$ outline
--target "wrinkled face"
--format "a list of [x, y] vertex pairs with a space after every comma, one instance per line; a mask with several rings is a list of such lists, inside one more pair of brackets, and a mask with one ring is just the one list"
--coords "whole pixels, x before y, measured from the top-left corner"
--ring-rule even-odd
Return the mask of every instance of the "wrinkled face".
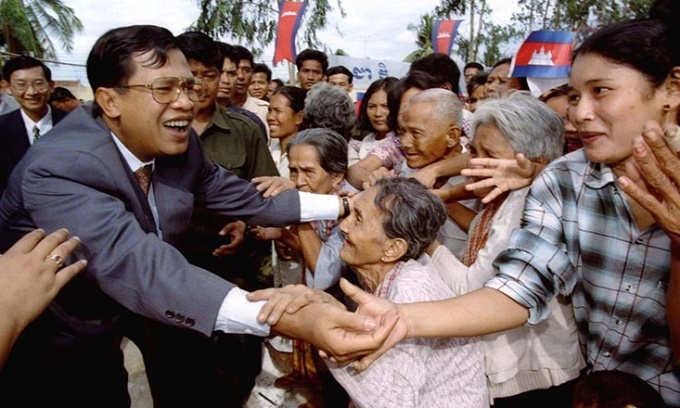
[[472, 78], [478, 73], [479, 73], [479, 69], [472, 67], [465, 69], [464, 74], [464, 79], [466, 83], [469, 83]]
[[302, 62], [300, 70], [297, 74], [299, 83], [301, 88], [307, 91], [311, 89], [313, 85], [324, 80], [323, 66], [321, 62], [314, 60], [306, 60]]
[[296, 184], [296, 188], [301, 191], [322, 194], [332, 194], [343, 178], [343, 174], [333, 174], [326, 172], [321, 165], [316, 147], [304, 144], [300, 144], [291, 147], [288, 154], [289, 160], [290, 179]]
[[[515, 151], [507, 139], [498, 129], [494, 124], [480, 124], [475, 131], [475, 136], [469, 148], [470, 155], [474, 158], [515, 159]], [[481, 190], [482, 189], [474, 190], [474, 194], [481, 198], [487, 195], [493, 188]]]
[[387, 93], [381, 89], [372, 95], [367, 102], [367, 116], [371, 124], [376, 131], [376, 132], [383, 133], [389, 132], [388, 118], [389, 112], [387, 101]]
[[[181, 92], [176, 101], [166, 104], [155, 102], [151, 90], [143, 88], [122, 89], [112, 88], [104, 88], [109, 90], [115, 106], [103, 107], [106, 121], [113, 124], [112, 129], [116, 135], [136, 157], [145, 162], [158, 157], [178, 155], [185, 152], [188, 146], [193, 115], [193, 103], [185, 92]], [[155, 79], [165, 77], [191, 77], [191, 70], [181, 50], [168, 50], [166, 64], [161, 67], [150, 67], [146, 64], [153, 52], [134, 55], [134, 74], [122, 85], [149, 84]]]
[[483, 85], [475, 88], [472, 93], [468, 99], [468, 110], [471, 112], [475, 112], [479, 103], [485, 99], [486, 95], [486, 87]]
[[284, 139], [288, 138], [296, 134], [302, 122], [303, 112], [295, 113], [291, 107], [288, 98], [280, 94], [275, 94], [270, 99], [267, 116], [267, 121], [270, 131], [271, 138]]
[[230, 58], [225, 58], [224, 60], [220, 77], [218, 92], [218, 99], [227, 99], [227, 100], [231, 98], [238, 74], [236, 65]]
[[581, 140], [575, 127], [568, 118], [569, 98], [567, 95], [559, 95], [550, 98], [544, 102], [561, 117], [564, 127], [565, 149], [565, 153], [572, 152], [583, 147]]
[[234, 93], [238, 96], [242, 96], [247, 95], [253, 73], [252, 72], [252, 64], [247, 60], [240, 60], [237, 65], [237, 76], [236, 81], [234, 87]]
[[36, 121], [44, 116], [48, 110], [48, 101], [54, 86], [52, 82], [48, 82], [41, 67], [33, 67], [14, 71], [9, 78], [9, 92], [17, 101], [27, 115]]
[[502, 96], [507, 91], [511, 89], [521, 89], [521, 85], [518, 78], [509, 77], [510, 73], [510, 63], [502, 64], [493, 69], [487, 79], [486, 86], [486, 97], [496, 98]]
[[268, 83], [266, 74], [261, 72], [257, 72], [252, 75], [252, 78], [250, 83], [249, 92], [252, 97], [260, 99], [264, 99], [267, 98], [268, 90]]
[[433, 107], [432, 103], [417, 103], [409, 103], [403, 113], [400, 129], [401, 142], [409, 168], [418, 169], [444, 158], [458, 142], [451, 133], [454, 124], [448, 121], [434, 117], [431, 112]]
[[352, 90], [353, 86], [349, 81], [349, 77], [344, 74], [337, 74], [328, 76], [328, 82], [330, 85], [339, 87], [349, 93]]
[[188, 62], [192, 75], [203, 79], [207, 90], [206, 97], [199, 102], [194, 102], [194, 106], [195, 112], [200, 112], [213, 109], [214, 103], [218, 93], [220, 81], [220, 70], [216, 67], [207, 67], [201, 62], [189, 58]]
[[340, 224], [340, 229], [345, 239], [340, 254], [341, 260], [357, 270], [369, 269], [373, 266], [380, 265], [387, 239], [382, 224], [384, 215], [374, 203], [378, 187], [373, 187], [357, 195], [353, 202], [353, 208], [350, 214]]
[[650, 84], [640, 72], [626, 65], [613, 62], [597, 54], [578, 55], [573, 63], [570, 75], [569, 106], [568, 117], [576, 127], [583, 143], [587, 157], [592, 161], [598, 163], [607, 163], [615, 167], [629, 160], [632, 154], [632, 143], [634, 136], [641, 134], [645, 122], [652, 120], [663, 123], [663, 106], [667, 95], [663, 86], [658, 89], [653, 89]]

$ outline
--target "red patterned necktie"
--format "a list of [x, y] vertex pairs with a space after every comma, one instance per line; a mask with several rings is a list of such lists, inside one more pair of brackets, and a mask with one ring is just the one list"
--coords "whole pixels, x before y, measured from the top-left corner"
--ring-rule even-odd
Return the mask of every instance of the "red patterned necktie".
[[151, 163], [140, 168], [134, 172], [135, 176], [137, 179], [143, 192], [144, 192], [145, 196], [148, 196], [148, 192], [150, 187], [152, 172], [153, 165]]

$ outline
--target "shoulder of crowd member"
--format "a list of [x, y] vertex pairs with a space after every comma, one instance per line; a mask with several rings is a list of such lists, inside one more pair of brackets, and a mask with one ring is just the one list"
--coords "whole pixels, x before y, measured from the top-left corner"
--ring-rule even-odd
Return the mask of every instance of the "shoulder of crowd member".
[[246, 114], [228, 109], [220, 108], [220, 110], [225, 121], [235, 131], [250, 135], [258, 136], [265, 139], [266, 137], [256, 123]]
[[236, 115], [241, 120], [245, 119], [251, 124], [255, 126], [258, 130], [258, 134], [260, 134], [263, 140], [267, 142], [267, 134], [265, 125], [259, 117], [254, 113], [246, 109], [236, 106], [232, 104], [232, 105], [227, 108], [221, 108], [225, 113], [225, 115], [232, 114]]

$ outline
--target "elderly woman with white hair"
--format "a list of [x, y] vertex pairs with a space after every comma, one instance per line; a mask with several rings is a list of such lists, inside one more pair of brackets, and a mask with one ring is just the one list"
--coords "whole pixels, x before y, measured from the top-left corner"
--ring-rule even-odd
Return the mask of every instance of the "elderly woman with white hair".
[[[556, 397], [563, 389], [556, 387], [578, 377], [584, 363], [579, 346], [572, 308], [568, 299], [554, 299], [550, 304], [552, 311], [551, 317], [535, 326], [523, 326], [500, 333], [483, 336], [486, 361], [486, 370], [491, 398], [496, 406], [523, 401], [529, 395], [519, 395], [535, 389], [545, 389], [540, 397], [544, 401], [560, 401]], [[519, 152], [533, 162], [543, 165], [561, 156], [563, 145], [563, 126], [560, 117], [546, 105], [527, 93], [515, 92], [504, 98], [489, 100], [480, 105], [472, 120], [474, 139], [469, 148], [471, 156], [477, 158], [513, 159]], [[498, 254], [507, 248], [511, 231], [519, 226], [528, 187], [497, 196], [479, 212], [471, 223], [468, 246], [460, 261], [443, 246], [436, 247], [431, 256], [433, 263], [446, 283], [457, 293], [465, 293], [482, 287], [486, 281], [498, 273], [492, 264]], [[488, 192], [476, 189], [475, 193], [483, 197]]]
[[[440, 200], [415, 179], [397, 177], [382, 179], [356, 197], [350, 215], [339, 224], [345, 239], [340, 254], [341, 259], [355, 271], [364, 288], [380, 297], [399, 303], [409, 303], [450, 298], [456, 294], [444, 284], [430, 264], [417, 261], [435, 238], [437, 232], [446, 219], [446, 213]], [[356, 407], [462, 407], [471, 408], [488, 406], [481, 348], [475, 338], [418, 338], [400, 342], [365, 371], [358, 373], [349, 366], [339, 366], [329, 362], [332, 374], [345, 389]]]

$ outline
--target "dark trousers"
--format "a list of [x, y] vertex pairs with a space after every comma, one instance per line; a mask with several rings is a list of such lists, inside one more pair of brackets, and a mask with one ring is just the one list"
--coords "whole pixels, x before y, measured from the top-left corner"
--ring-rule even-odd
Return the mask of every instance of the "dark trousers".
[[87, 333], [66, 325], [48, 311], [26, 329], [15, 345], [0, 375], [0, 407], [40, 407], [47, 406], [76, 408], [83, 407], [109, 407], [114, 408], [129, 407], [131, 402], [127, 390], [127, 373], [124, 368], [123, 354], [120, 348], [122, 337], [115, 327], [111, 326], [99, 333], [93, 332]]
[[549, 406], [552, 408], [572, 408], [573, 394], [574, 385], [578, 380], [578, 378], [563, 384], [545, 389], [534, 390], [506, 398], [499, 398], [494, 400], [493, 408], [520, 408]]
[[143, 356], [148, 380], [155, 408], [190, 407], [199, 407], [240, 408], [247, 399], [254, 385], [254, 381], [261, 368], [262, 348], [262, 338], [246, 335], [224, 335], [208, 338], [197, 332], [165, 325], [137, 316], [127, 316], [125, 335], [138, 346]]

